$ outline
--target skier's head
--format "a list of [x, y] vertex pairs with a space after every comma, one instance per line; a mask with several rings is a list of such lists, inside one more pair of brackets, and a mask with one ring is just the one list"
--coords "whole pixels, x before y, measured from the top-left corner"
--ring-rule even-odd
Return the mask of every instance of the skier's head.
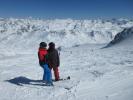
[[54, 49], [55, 47], [55, 43], [51, 42], [49, 44], [49, 48], [50, 48]]
[[41, 48], [46, 48], [47, 46], [48, 45], [44, 42], [41, 42], [40, 45]]

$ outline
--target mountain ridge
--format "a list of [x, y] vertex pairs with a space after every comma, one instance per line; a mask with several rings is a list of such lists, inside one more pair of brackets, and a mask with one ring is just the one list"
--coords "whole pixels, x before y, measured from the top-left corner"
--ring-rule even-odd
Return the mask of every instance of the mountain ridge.
[[105, 48], [110, 47], [121, 42], [125, 40], [133, 37], [133, 27], [129, 27], [131, 28], [126, 28], [122, 31], [117, 34], [116, 35], [112, 41], [106, 46], [105, 47]]

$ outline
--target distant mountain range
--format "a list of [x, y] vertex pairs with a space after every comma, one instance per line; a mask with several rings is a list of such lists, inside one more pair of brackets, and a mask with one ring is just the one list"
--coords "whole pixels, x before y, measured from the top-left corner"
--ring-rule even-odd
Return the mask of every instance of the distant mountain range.
[[52, 41], [54, 42], [59, 46], [69, 47], [71, 46], [83, 44], [92, 43], [100, 44], [101, 43], [108, 43], [115, 38], [116, 38], [115, 35], [123, 30], [123, 29], [128, 28], [133, 26], [133, 20], [129, 19], [118, 19], [104, 20], [100, 19], [94, 20], [81, 20], [63, 19], [47, 20], [31, 19], [33, 18], [24, 19], [6, 18], [8, 19], [0, 18], [0, 41], [2, 45], [8, 44], [13, 46], [12, 47], [20, 46], [21, 45], [22, 47], [33, 46], [37, 46], [39, 42], [44, 41], [48, 42]]

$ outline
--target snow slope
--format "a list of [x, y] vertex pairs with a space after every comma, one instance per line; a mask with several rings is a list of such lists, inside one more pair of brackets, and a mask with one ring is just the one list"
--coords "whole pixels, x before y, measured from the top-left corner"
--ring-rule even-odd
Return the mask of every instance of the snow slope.
[[[130, 37], [130, 39], [126, 39], [117, 45], [104, 49], [99, 49], [105, 45], [101, 44], [82, 44], [74, 46], [71, 46], [67, 48], [62, 48], [61, 53], [60, 51], [61, 64], [59, 68], [60, 70], [60, 74], [61, 78], [65, 78], [69, 75], [71, 76], [71, 80], [65, 81], [54, 82], [54, 87], [50, 87], [42, 86], [43, 84], [41, 81], [43, 72], [40, 66], [38, 65], [37, 50], [32, 49], [28, 49], [21, 47], [21, 41], [16, 42], [14, 35], [13, 34], [13, 38], [8, 40], [2, 40], [0, 47], [0, 100], [57, 100], [112, 100], [133, 100], [133, 44], [132, 46], [133, 41], [133, 37]], [[31, 41], [34, 43], [38, 40], [31, 40], [36, 38], [31, 36], [30, 40], [28, 37], [29, 32], [24, 34], [27, 36], [20, 39], [26, 42]], [[18, 49], [5, 49], [6, 46], [9, 47], [10, 42]], [[5, 37], [9, 35], [9, 33], [1, 33]], [[6, 44], [8, 41], [8, 45], [3, 46], [4, 42]], [[29, 42], [30, 45], [34, 45], [33, 44]], [[58, 46], [62, 46], [59, 43]], [[37, 38], [39, 36], [37, 33]], [[11, 40], [15, 42], [9, 41]], [[26, 46], [29, 44], [25, 44]]]
[[99, 49], [104, 45], [96, 45], [92, 44], [94, 45], [82, 45], [78, 47], [74, 47], [66, 49], [63, 49], [60, 56], [61, 60], [60, 72], [60, 76], [63, 78], [67, 77], [69, 75], [71, 76], [71, 80], [67, 81], [54, 82], [55, 87], [50, 87], [42, 86], [43, 83], [42, 83], [38, 81], [42, 79], [43, 70], [39, 67], [38, 63], [37, 54], [35, 53], [31, 54], [8, 56], [4, 56], [0, 61], [0, 100], [39, 100], [45, 100], [43, 99], [50, 100], [82, 100], [80, 99], [87, 100], [132, 100], [133, 86], [133, 45], [127, 45], [126, 49], [125, 46], [115, 47], [104, 49]]

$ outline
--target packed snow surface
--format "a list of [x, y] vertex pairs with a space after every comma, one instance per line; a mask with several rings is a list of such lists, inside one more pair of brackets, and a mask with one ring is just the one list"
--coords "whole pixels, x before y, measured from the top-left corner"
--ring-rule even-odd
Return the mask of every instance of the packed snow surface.
[[[133, 41], [133, 37], [128, 38], [120, 43], [109, 48], [101, 49], [106, 44], [90, 44], [90, 41], [79, 43], [78, 44], [74, 43], [74, 39], [76, 41], [80, 39], [83, 33], [74, 33], [79, 35], [79, 38], [68, 36], [69, 38], [62, 37], [62, 33], [60, 34], [61, 38], [56, 34], [57, 37], [52, 37], [53, 34], [45, 32], [40, 32], [35, 33], [29, 30], [26, 32], [21, 32], [21, 34], [14, 33], [21, 27], [20, 23], [23, 25], [27, 25], [23, 22], [29, 21], [30, 25], [34, 23], [34, 20], [29, 19], [23, 21], [23, 20], [19, 23], [18, 19], [8, 19], [5, 23], [5, 19], [1, 19], [1, 25], [7, 26], [7, 30], [4, 32], [0, 32], [1, 36], [0, 53], [0, 100], [60, 100], [133, 100], [133, 44], [132, 46]], [[44, 83], [41, 82], [43, 73], [43, 69], [39, 66], [38, 62], [37, 51], [38, 43], [41, 41], [45, 41], [45, 36], [50, 39], [46, 42], [52, 41], [56, 38], [60, 38], [58, 42], [56, 42], [57, 46], [61, 46], [66, 45], [61, 49], [60, 54], [61, 64], [59, 68], [60, 72], [60, 77], [65, 78], [70, 75], [71, 79], [62, 81], [54, 82], [54, 86], [43, 86]], [[39, 20], [38, 24], [35, 20], [35, 25], [44, 27], [46, 22], [49, 27], [48, 29], [55, 29], [55, 31], [60, 30], [61, 26], [65, 25], [67, 24], [62, 24], [60, 27], [60, 23], [69, 22], [77, 23], [79, 21], [67, 20], [62, 20], [46, 21], [43, 22]], [[112, 31], [111, 35], [112, 34], [118, 34], [114, 32], [116, 27], [116, 31], [122, 31], [123, 27], [131, 26], [132, 21], [125, 21], [128, 22], [128, 26], [119, 27], [116, 23], [108, 22], [109, 26], [111, 23], [111, 27], [115, 27], [113, 31], [108, 25], [109, 30], [104, 27], [100, 30], [101, 34], [106, 34], [102, 31], [105, 30]], [[63, 43], [64, 39], [69, 40]], [[91, 30], [87, 26], [86, 25], [86, 29]], [[66, 36], [71, 34], [66, 32]], [[73, 45], [65, 46], [69, 43]], [[96, 28], [95, 23], [92, 27]], [[31, 49], [25, 47], [27, 46], [31, 47]], [[58, 23], [59, 21], [59, 26], [54, 22]], [[68, 27], [63, 26], [67, 29]], [[7, 23], [11, 21], [12, 23]], [[11, 28], [10, 24], [13, 26]], [[81, 38], [86, 39], [84, 37]], [[75, 29], [78, 30], [78, 28]]]

